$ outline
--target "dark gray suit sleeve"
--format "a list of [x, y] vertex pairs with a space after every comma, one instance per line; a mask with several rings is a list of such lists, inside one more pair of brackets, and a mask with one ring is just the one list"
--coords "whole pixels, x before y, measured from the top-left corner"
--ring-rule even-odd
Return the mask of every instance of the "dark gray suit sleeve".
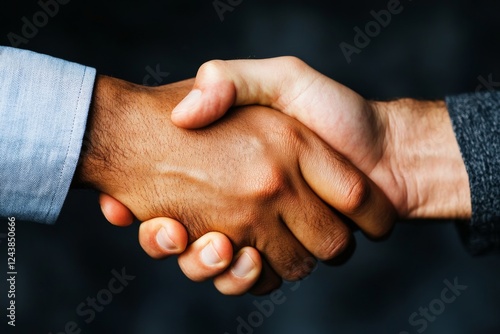
[[473, 254], [477, 254], [500, 249], [500, 92], [481, 92], [477, 93], [447, 97], [446, 101], [453, 127], [469, 177], [472, 205], [472, 220], [467, 224], [459, 224], [462, 237], [467, 247]]

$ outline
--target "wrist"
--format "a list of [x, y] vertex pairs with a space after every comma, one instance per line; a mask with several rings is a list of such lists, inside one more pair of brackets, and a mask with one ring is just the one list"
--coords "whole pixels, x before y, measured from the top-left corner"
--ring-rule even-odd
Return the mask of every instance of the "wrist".
[[129, 84], [120, 80], [104, 76], [98, 75], [95, 84], [87, 121], [87, 125], [81, 149], [79, 162], [77, 167], [73, 181], [73, 186], [78, 187], [82, 187], [93, 188], [101, 191], [105, 191], [113, 175], [110, 172], [114, 171], [120, 165], [116, 163], [116, 153], [125, 154], [125, 149], [118, 147], [121, 139], [117, 138], [126, 131], [124, 122], [125, 118], [123, 113], [127, 110], [124, 106], [126, 100], [128, 100], [129, 90], [121, 86]]
[[385, 115], [386, 124], [385, 131], [388, 158], [392, 169], [400, 181], [401, 188], [406, 192], [407, 206], [402, 218], [466, 219], [471, 217], [471, 205], [469, 183], [468, 177], [447, 109], [444, 101], [419, 101], [412, 99], [401, 99], [396, 101], [384, 102], [376, 102], [376, 109]]

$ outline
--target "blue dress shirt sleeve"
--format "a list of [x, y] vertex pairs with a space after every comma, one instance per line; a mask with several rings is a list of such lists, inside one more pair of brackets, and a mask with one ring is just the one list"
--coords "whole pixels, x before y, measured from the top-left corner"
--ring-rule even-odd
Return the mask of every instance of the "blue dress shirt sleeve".
[[18, 220], [26, 220], [50, 224], [56, 221], [69, 189], [78, 162], [96, 75], [95, 69], [28, 51], [5, 47], [0, 47], [0, 217], [14, 217]]

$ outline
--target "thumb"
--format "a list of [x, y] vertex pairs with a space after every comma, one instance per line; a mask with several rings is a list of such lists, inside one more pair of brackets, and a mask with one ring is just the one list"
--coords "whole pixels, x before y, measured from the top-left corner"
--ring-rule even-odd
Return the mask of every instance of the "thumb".
[[308, 68], [306, 64], [294, 57], [281, 57], [261, 60], [233, 60], [229, 61], [213, 60], [202, 65], [198, 71], [192, 91], [173, 109], [171, 117], [174, 124], [184, 128], [198, 128], [208, 125], [223, 116], [231, 106], [239, 106], [255, 104], [272, 107], [284, 111], [282, 106], [279, 102], [283, 99], [282, 92], [288, 96], [298, 91], [297, 86], [308, 81], [304, 79], [304, 74], [309, 72], [303, 70]]

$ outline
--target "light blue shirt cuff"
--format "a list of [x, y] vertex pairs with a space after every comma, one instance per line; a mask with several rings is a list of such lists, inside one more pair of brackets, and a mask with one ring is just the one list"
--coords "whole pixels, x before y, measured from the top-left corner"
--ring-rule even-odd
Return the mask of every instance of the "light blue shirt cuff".
[[0, 218], [13, 216], [18, 219], [50, 224], [56, 221], [68, 192], [78, 162], [96, 75], [95, 69], [28, 51], [5, 47], [0, 47]]

